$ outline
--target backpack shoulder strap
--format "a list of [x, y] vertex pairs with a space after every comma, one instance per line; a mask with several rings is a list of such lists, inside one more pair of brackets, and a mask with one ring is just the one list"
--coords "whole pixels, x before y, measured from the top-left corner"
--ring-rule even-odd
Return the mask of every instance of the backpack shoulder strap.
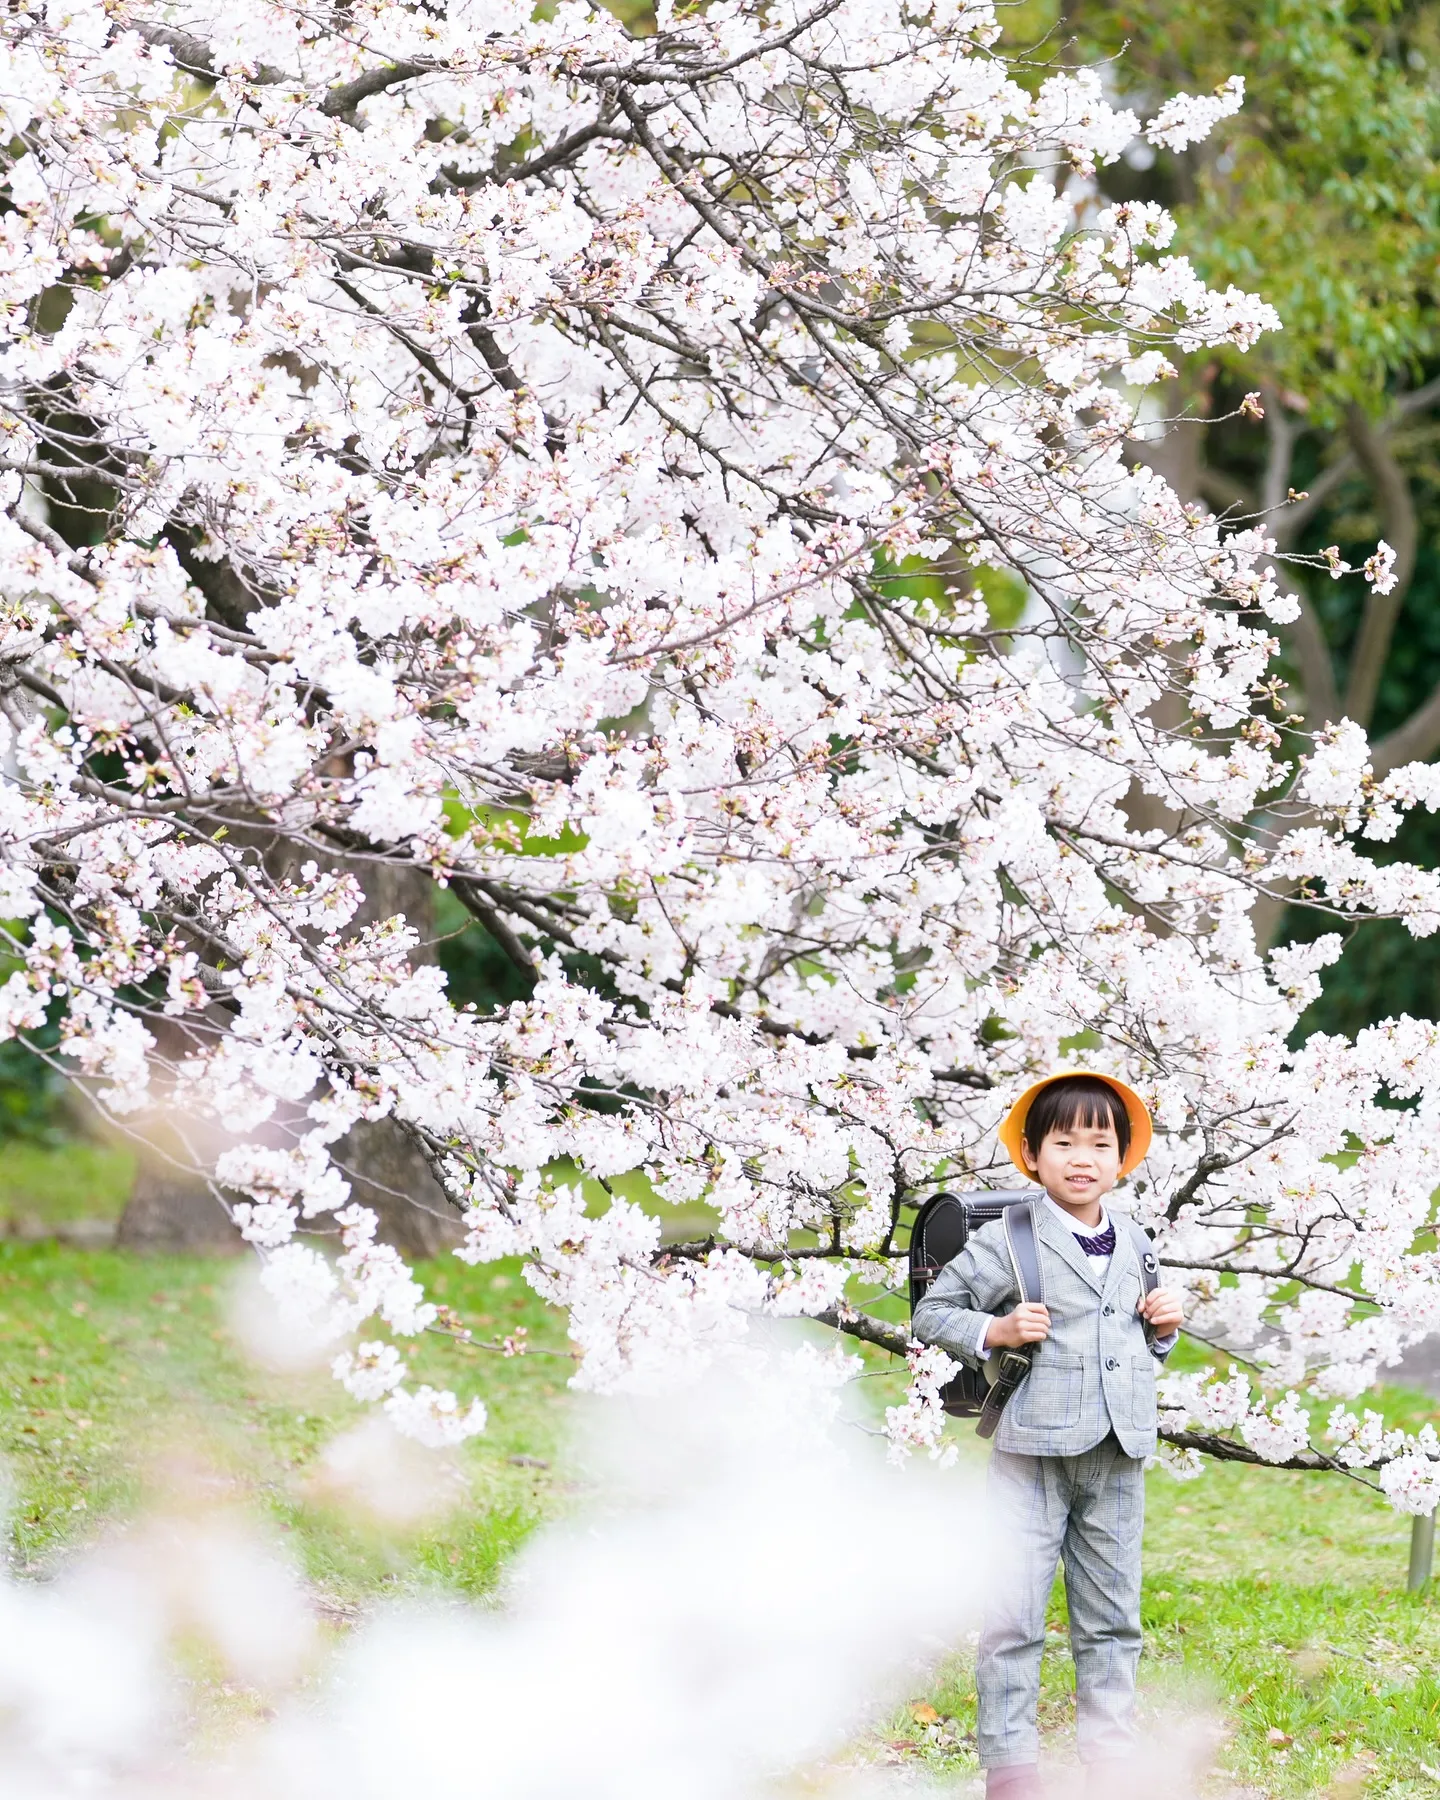
[[1135, 1249], [1140, 1268], [1144, 1292], [1147, 1297], [1158, 1286], [1159, 1278], [1158, 1260], [1150, 1234], [1134, 1218], [1124, 1217], [1123, 1223]]
[[[1122, 1220], [1135, 1250], [1140, 1270], [1143, 1292], [1146, 1298], [1157, 1288], [1159, 1279], [1158, 1260], [1150, 1234], [1134, 1218], [1126, 1217]], [[1148, 1321], [1142, 1321], [1147, 1342], [1153, 1339], [1154, 1331]]]
[[[1038, 1245], [1034, 1202], [1023, 1200], [1006, 1205], [1001, 1216], [1006, 1243], [1021, 1302], [1044, 1302], [1044, 1285]], [[995, 1434], [1004, 1408], [1014, 1392], [1029, 1373], [1034, 1353], [1032, 1345], [1021, 1349], [1007, 1349], [985, 1365], [991, 1383], [977, 1427], [977, 1437], [987, 1440]]]
[[1024, 1201], [1006, 1206], [1002, 1216], [1007, 1248], [1022, 1302], [1043, 1303], [1045, 1299], [1042, 1267], [1039, 1252], [1034, 1202]]

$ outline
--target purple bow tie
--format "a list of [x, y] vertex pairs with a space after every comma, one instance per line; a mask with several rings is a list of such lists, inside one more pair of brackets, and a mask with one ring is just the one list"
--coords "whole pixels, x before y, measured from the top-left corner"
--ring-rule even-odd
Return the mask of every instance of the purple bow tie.
[[1076, 1241], [1089, 1257], [1112, 1256], [1116, 1246], [1116, 1232], [1113, 1221], [1104, 1233], [1089, 1238], [1075, 1233]]

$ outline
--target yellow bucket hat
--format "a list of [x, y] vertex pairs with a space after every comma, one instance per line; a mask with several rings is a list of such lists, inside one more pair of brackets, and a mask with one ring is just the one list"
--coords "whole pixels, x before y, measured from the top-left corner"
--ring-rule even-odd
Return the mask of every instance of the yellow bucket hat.
[[1078, 1068], [1064, 1070], [1038, 1081], [1024, 1091], [1013, 1104], [996, 1133], [1014, 1164], [1027, 1179], [1034, 1180], [1035, 1176], [1025, 1163], [1021, 1147], [1026, 1122], [1030, 1108], [1041, 1091], [1059, 1081], [1085, 1077], [1101, 1081], [1113, 1089], [1122, 1100], [1130, 1123], [1130, 1144], [1118, 1171], [1122, 1177], [1133, 1171], [1145, 1157], [1151, 1144], [1153, 1132], [1151, 1115], [1137, 1092], [1120, 1078], [1094, 1070]]

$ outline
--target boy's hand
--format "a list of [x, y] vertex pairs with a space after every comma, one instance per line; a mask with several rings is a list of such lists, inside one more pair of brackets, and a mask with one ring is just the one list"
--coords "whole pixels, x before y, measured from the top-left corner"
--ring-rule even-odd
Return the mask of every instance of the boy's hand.
[[1042, 1341], [1049, 1336], [1050, 1322], [1048, 1309], [1041, 1303], [1021, 1303], [1011, 1313], [993, 1319], [986, 1333], [986, 1347], [1015, 1348]]
[[1184, 1320], [1184, 1299], [1180, 1290], [1166, 1287], [1158, 1287], [1140, 1301], [1138, 1311], [1147, 1321], [1156, 1335], [1163, 1337], [1179, 1329]]

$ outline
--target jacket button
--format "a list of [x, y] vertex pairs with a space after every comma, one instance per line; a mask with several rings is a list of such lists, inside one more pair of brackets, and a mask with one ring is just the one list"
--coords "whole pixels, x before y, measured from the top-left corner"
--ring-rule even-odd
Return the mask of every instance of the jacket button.
[[1118, 1368], [1118, 1359], [1113, 1356], [1110, 1356], [1105, 1359], [1105, 1365], [1106, 1369], [1113, 1372]]
[[1108, 1317], [1113, 1315], [1115, 1308], [1111, 1305], [1107, 1304], [1102, 1309], [1103, 1316]]

